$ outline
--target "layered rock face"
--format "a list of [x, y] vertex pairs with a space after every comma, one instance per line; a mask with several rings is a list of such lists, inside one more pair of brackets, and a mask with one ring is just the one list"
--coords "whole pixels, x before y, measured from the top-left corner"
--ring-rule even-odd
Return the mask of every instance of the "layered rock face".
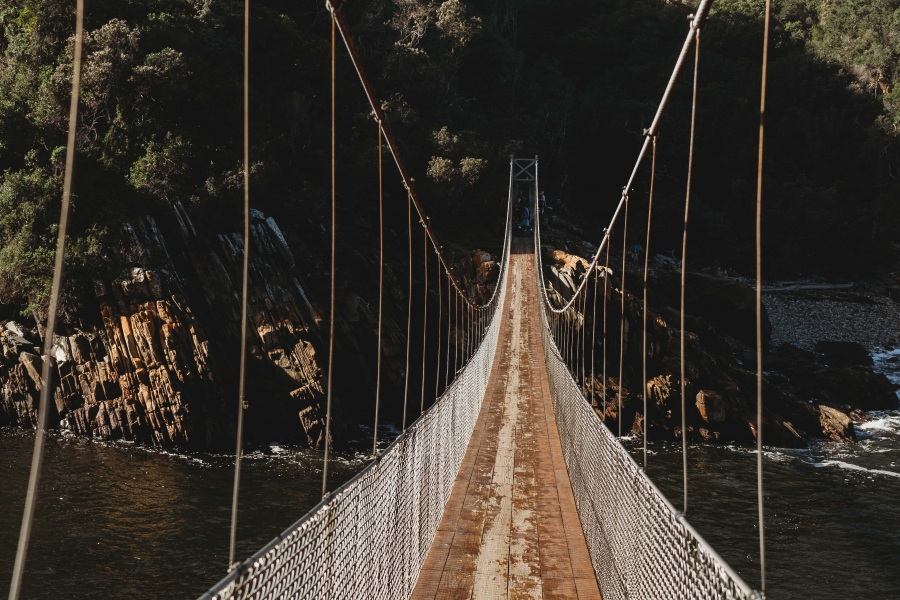
[[[2, 323], [0, 373], [0, 425], [34, 426], [43, 361], [53, 362], [55, 412], [49, 422], [77, 433], [105, 439], [123, 439], [160, 446], [207, 447], [226, 444], [233, 436], [236, 407], [236, 359], [239, 353], [243, 241], [239, 233], [222, 234], [211, 240], [199, 238], [185, 210], [176, 204], [173, 217], [176, 235], [164, 236], [155, 219], [149, 216], [121, 228], [121, 245], [111, 250], [121, 275], [111, 280], [95, 279], [94, 287], [101, 326], [92, 331], [72, 330], [55, 336], [51, 356], [41, 358], [41, 335], [16, 322]], [[275, 221], [254, 210], [251, 231], [248, 353], [250, 381], [269, 382], [249, 387], [248, 431], [263, 430], [274, 439], [296, 440], [314, 446], [323, 443], [321, 368], [316, 356], [321, 316], [307, 296], [293, 253]]]

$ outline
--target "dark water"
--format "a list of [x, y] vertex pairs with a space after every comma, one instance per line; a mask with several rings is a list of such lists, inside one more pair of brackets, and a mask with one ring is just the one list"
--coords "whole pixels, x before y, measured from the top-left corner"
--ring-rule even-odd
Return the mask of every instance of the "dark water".
[[[900, 411], [877, 413], [874, 421], [856, 426], [861, 441], [855, 445], [822, 442], [807, 450], [766, 450], [764, 454], [767, 564], [767, 597], [780, 600], [819, 599], [900, 599]], [[689, 447], [689, 521], [724, 559], [753, 587], [759, 589], [759, 576], [756, 480], [756, 453], [745, 448], [704, 446]], [[681, 444], [652, 444], [647, 472], [678, 509], [682, 505]], [[877, 366], [898, 384], [900, 352], [876, 355]], [[639, 458], [639, 440], [630, 441], [635, 458]]]
[[[173, 455], [114, 444], [101, 444], [56, 435], [48, 443], [37, 515], [22, 597], [28, 599], [196, 598], [224, 575], [227, 560], [233, 459], [212, 455]], [[878, 414], [875, 420], [858, 427], [863, 441], [855, 445], [823, 443], [808, 450], [767, 450], [765, 471], [768, 597], [774, 599], [900, 599], [900, 412]], [[690, 522], [751, 586], [759, 587], [756, 498], [756, 455], [751, 450], [733, 447], [694, 446], [690, 448]], [[318, 503], [321, 483], [321, 453], [276, 446], [249, 454], [243, 471], [238, 556], [247, 557]], [[0, 595], [8, 589], [23, 505], [33, 435], [0, 429]], [[649, 474], [678, 507], [681, 503], [681, 461], [679, 444], [655, 444], [651, 449]], [[363, 453], [340, 453], [332, 471], [334, 487], [368, 463]], [[900, 379], [900, 351], [876, 356], [878, 364], [891, 378]]]
[[[34, 529], [23, 586], [22, 599], [196, 598], [225, 575], [228, 555], [233, 458], [214, 455], [173, 455], [115, 444], [100, 444], [72, 437], [54, 436], [48, 441]], [[244, 456], [240, 502], [238, 557], [247, 558], [320, 501], [322, 454], [311, 450], [274, 447]], [[0, 594], [7, 594], [14, 559], [33, 444], [33, 434], [0, 429]], [[361, 453], [339, 453], [329, 469], [331, 490], [363, 467], [368, 460]]]

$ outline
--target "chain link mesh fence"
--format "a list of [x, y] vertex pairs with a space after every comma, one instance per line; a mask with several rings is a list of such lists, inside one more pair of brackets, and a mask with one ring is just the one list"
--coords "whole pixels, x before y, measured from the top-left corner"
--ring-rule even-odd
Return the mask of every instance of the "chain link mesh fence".
[[511, 239], [508, 214], [506, 239], [497, 290], [488, 308], [492, 318], [480, 345], [455, 381], [429, 409], [384, 451], [379, 458], [329, 496], [291, 527], [235, 569], [207, 593], [200, 600], [367, 599], [409, 599], [438, 526], [472, 434], [493, 365], [501, 320], [495, 317], [504, 306]]
[[[578, 512], [603, 600], [741, 600], [761, 599], [761, 595], [751, 589], [700, 536], [664, 497], [607, 427], [585, 398], [569, 371], [557, 347], [548, 324], [546, 289], [539, 289], [541, 326], [550, 391], [563, 452]], [[535, 235], [535, 267], [538, 271], [537, 284], [543, 287], [539, 220]]]

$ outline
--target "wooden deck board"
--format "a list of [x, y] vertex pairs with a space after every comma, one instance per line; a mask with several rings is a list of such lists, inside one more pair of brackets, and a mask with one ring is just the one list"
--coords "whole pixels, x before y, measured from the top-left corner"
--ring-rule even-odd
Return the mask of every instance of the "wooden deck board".
[[514, 240], [506, 300], [503, 310], [497, 353], [479, 417], [435, 540], [427, 556], [413, 594], [413, 599], [541, 599], [566, 598], [598, 600], [600, 595], [577, 513], [554, 418], [540, 333], [534, 262], [530, 240]]

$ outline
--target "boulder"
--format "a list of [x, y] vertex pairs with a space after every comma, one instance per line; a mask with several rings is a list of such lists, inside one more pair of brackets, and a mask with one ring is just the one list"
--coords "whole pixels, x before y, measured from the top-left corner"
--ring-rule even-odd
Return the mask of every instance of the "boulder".
[[872, 358], [867, 351], [861, 344], [853, 342], [833, 341], [818, 341], [815, 346], [815, 351], [818, 355], [819, 362], [832, 367], [843, 368], [858, 366], [867, 366], [872, 367], [874, 363]]
[[819, 405], [820, 417], [821, 424], [826, 436], [835, 441], [856, 441], [856, 436], [854, 427], [850, 417], [846, 414], [834, 408], [824, 405]]
[[701, 390], [696, 396], [696, 405], [700, 413], [702, 419], [707, 423], [720, 423], [726, 421], [726, 417], [725, 402], [719, 394], [710, 390]]

